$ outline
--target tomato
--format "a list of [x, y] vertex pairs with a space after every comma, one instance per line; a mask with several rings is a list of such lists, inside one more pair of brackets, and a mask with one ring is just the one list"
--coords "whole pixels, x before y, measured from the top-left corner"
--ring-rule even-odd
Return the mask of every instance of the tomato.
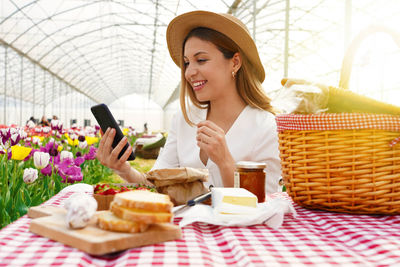
[[111, 195], [132, 190], [148, 190], [156, 193], [156, 189], [152, 187], [145, 185], [131, 185], [123, 186], [108, 184], [96, 184], [94, 188], [94, 194], [105, 195]]

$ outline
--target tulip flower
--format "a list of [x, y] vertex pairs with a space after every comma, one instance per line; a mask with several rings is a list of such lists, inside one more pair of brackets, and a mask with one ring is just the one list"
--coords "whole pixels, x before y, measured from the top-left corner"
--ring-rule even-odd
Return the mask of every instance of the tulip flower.
[[59, 120], [52, 120], [51, 123], [51, 129], [54, 130], [58, 130], [58, 126]]
[[85, 141], [81, 142], [83, 141], [79, 142], [78, 148], [79, 147], [81, 149], [86, 149], [88, 147], [88, 143]]
[[20, 146], [18, 145], [16, 145], [11, 147], [12, 156], [11, 159], [16, 160], [25, 160], [26, 157], [29, 156], [29, 155], [32, 150], [32, 148]]
[[97, 148], [93, 147], [95, 146], [90, 146], [89, 151], [88, 153], [84, 155], [85, 160], [94, 160], [96, 158]]
[[62, 162], [66, 159], [68, 158], [72, 160], [74, 159], [73, 153], [68, 151], [64, 151], [66, 150], [62, 151], [61, 150], [60, 157], [60, 161]]
[[85, 138], [88, 145], [93, 145], [91, 144], [97, 143], [99, 142], [99, 138], [97, 137], [86, 136], [86, 138]]
[[34, 163], [35, 167], [39, 169], [40, 170], [46, 167], [49, 163], [50, 158], [50, 154], [49, 153], [36, 151], [34, 154]]
[[50, 127], [46, 126], [47, 127], [43, 127], [42, 131], [44, 132], [42, 133], [49, 133], [51, 129]]
[[84, 157], [80, 157], [82, 156], [78, 157], [74, 160], [74, 162], [76, 166], [80, 166], [84, 161], [85, 163], [85, 161]]
[[85, 136], [81, 134], [81, 135], [78, 136], [78, 140], [81, 142], [85, 141]]
[[33, 136], [32, 141], [33, 145], [34, 144], [40, 145], [41, 141], [39, 137], [37, 136]]
[[48, 164], [47, 167], [43, 168], [41, 171], [42, 174], [46, 176], [51, 176], [52, 172], [52, 168], [51, 164]]
[[40, 151], [49, 153], [52, 157], [56, 157], [57, 156], [59, 151], [58, 150], [58, 146], [59, 146], [55, 141], [50, 139], [48, 143], [45, 146], [40, 149]]
[[36, 151], [39, 151], [36, 149], [32, 149], [29, 154], [25, 157], [24, 161], [26, 161], [30, 159]]
[[33, 128], [37, 125], [32, 121], [30, 119], [27, 124], [28, 128], [32, 129]]
[[10, 142], [11, 146], [17, 145], [19, 143], [20, 139], [20, 137], [18, 133], [13, 133], [15, 134], [12, 134], [10, 138]]
[[8, 128], [4, 128], [6, 129], [1, 129], [0, 131], [0, 135], [2, 143], [4, 144], [8, 141], [11, 136], [10, 129]]
[[18, 132], [20, 137], [20, 140], [24, 140], [24, 142], [27, 138], [28, 137], [27, 134], [23, 128], [20, 128]]
[[24, 168], [23, 179], [25, 183], [31, 183], [35, 181], [38, 177], [38, 170], [33, 168], [26, 168], [25, 170]]
[[69, 158], [67, 158], [58, 165], [58, 172], [59, 174], [62, 178], [62, 182], [73, 182], [80, 181], [83, 179], [83, 175], [81, 171], [81, 168], [75, 165], [73, 161]]

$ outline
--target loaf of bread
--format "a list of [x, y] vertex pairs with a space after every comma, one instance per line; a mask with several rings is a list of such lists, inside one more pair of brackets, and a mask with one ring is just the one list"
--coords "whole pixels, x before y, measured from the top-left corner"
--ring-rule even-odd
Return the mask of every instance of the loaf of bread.
[[147, 224], [160, 223], [170, 222], [172, 217], [172, 213], [170, 212], [156, 212], [154, 211], [141, 209], [131, 208], [124, 207], [117, 204], [113, 201], [110, 206], [110, 210], [118, 217], [122, 219], [131, 221], [147, 223]]
[[136, 233], [145, 231], [150, 224], [171, 222], [172, 216], [171, 210], [173, 205], [168, 195], [156, 193], [146, 190], [135, 190], [116, 194], [110, 205], [110, 210], [98, 213], [98, 225], [101, 229], [122, 232]]
[[173, 204], [170, 199], [168, 195], [147, 191], [149, 190], [132, 190], [134, 191], [129, 191], [121, 193], [115, 195], [114, 199], [114, 203], [121, 207], [129, 208], [138, 209], [155, 212], [170, 212], [173, 206]]
[[110, 211], [108, 210], [104, 210], [106, 211], [101, 211], [97, 213], [97, 222], [100, 228], [104, 230], [114, 231], [119, 232], [123, 232], [136, 233], [143, 232], [147, 229], [149, 225], [145, 223], [128, 221], [129, 220], [124, 220], [117, 217]]

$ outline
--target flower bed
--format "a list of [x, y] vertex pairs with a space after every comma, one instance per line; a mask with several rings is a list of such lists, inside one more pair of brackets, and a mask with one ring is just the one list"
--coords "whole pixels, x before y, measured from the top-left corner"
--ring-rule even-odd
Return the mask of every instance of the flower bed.
[[[100, 182], [111, 182], [118, 181], [111, 170], [101, 164], [96, 158], [96, 154], [99, 137], [99, 128], [94, 127], [63, 129], [61, 122], [55, 121], [53, 127], [37, 127], [33, 128], [23, 127], [4, 127], [0, 129], [0, 229], [27, 213], [29, 207], [38, 205], [47, 200], [65, 187], [71, 184], [81, 182], [89, 184], [96, 184]], [[137, 137], [125, 130], [131, 144]]]

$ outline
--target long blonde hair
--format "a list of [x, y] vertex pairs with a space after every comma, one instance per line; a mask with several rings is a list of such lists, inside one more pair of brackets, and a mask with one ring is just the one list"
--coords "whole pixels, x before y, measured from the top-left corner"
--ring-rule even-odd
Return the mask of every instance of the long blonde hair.
[[[182, 45], [182, 54], [184, 54], [184, 47], [187, 40], [191, 37], [196, 37], [202, 40], [211, 42], [221, 51], [226, 59], [231, 59], [236, 52], [239, 52], [242, 58], [242, 63], [241, 67], [236, 74], [236, 87], [239, 95], [248, 106], [268, 111], [274, 114], [270, 98], [265, 94], [260, 81], [257, 77], [255, 69], [248, 60], [244, 52], [229, 38], [225, 35], [217, 31], [208, 28], [200, 27], [192, 30], [186, 37]], [[186, 121], [190, 126], [195, 124], [189, 119], [187, 109], [188, 109], [187, 100], [190, 100], [197, 108], [208, 109], [210, 104], [209, 101], [198, 101], [190, 84], [185, 77], [185, 64], [184, 64], [183, 56], [181, 58], [181, 79], [180, 100], [180, 104], [182, 112]]]

